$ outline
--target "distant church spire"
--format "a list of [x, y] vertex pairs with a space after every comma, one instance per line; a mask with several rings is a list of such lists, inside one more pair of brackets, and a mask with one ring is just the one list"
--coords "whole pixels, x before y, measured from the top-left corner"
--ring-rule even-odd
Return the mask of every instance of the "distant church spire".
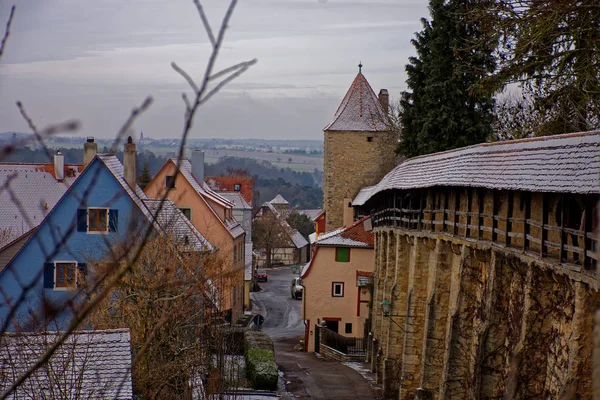
[[359, 66], [358, 64], [359, 70], [359, 74], [362, 73], [362, 66], [363, 68], [362, 62], [359, 62]]

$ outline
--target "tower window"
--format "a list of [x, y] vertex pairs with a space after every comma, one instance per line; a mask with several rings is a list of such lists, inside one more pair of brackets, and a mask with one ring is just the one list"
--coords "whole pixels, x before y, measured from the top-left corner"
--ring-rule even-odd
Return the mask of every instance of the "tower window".
[[373, 138], [374, 140], [373, 136], [368, 136], [367, 138], [367, 142], [373, 142]]

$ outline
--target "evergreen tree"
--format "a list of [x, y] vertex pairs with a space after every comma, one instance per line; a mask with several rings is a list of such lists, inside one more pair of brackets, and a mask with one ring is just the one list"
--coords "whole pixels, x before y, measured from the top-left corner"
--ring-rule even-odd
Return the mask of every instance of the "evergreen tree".
[[430, 0], [429, 6], [431, 21], [422, 18], [423, 30], [411, 41], [417, 52], [417, 56], [410, 58], [406, 69], [408, 77], [407, 82], [409, 90], [402, 93], [400, 104], [400, 118], [402, 126], [402, 137], [397, 152], [409, 157], [446, 150], [483, 142], [490, 136], [492, 129], [494, 102], [490, 93], [480, 86], [481, 79], [494, 69], [493, 42], [484, 47], [470, 48], [469, 44], [473, 38], [481, 34], [477, 21], [468, 21], [463, 10], [468, 2], [436, 0]]
[[139, 180], [139, 184], [142, 189], [144, 189], [151, 180], [152, 179], [149, 168], [147, 163], [145, 163], [140, 175]]

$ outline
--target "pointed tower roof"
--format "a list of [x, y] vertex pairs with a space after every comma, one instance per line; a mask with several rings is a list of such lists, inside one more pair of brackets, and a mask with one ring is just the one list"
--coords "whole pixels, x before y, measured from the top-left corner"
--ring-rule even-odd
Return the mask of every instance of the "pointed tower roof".
[[270, 203], [274, 205], [288, 205], [289, 203], [288, 201], [283, 198], [280, 194], [276, 194], [278, 195], [268, 203]]
[[[359, 72], [342, 101], [335, 114], [334, 120], [324, 128], [324, 131], [386, 131], [387, 129], [384, 119], [384, 113], [378, 98], [362, 73], [360, 68]], [[359, 64], [359, 68], [363, 66]]]

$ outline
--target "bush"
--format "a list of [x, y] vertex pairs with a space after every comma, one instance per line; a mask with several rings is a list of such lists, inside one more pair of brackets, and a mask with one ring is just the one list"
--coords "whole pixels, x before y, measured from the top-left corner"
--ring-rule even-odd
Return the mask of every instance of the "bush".
[[245, 353], [247, 376], [253, 383], [255, 389], [268, 390], [276, 390], [278, 378], [278, 369], [275, 360], [272, 340], [265, 333], [258, 331], [245, 331]]

